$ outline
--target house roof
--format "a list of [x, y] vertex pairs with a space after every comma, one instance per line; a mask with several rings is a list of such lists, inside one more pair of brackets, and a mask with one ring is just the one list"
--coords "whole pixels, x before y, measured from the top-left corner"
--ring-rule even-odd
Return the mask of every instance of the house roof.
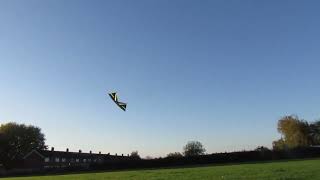
[[43, 150], [39, 152], [46, 157], [56, 157], [73, 158], [90, 158], [88, 157], [93, 158], [93, 157], [97, 158], [101, 158], [106, 156], [110, 156], [111, 155], [104, 154], [88, 153], [73, 152], [59, 151], [55, 151]]
[[34, 153], [41, 157], [42, 158], [48, 157], [51, 158], [57, 157], [66, 158], [103, 158], [115, 158], [120, 157], [118, 158], [125, 157], [127, 156], [121, 156], [106, 154], [88, 153], [73, 152], [61, 151], [40, 150], [39, 150], [33, 150], [23, 157], [25, 159], [29, 156]]
[[42, 158], [44, 158], [44, 156], [36, 150], [33, 150], [27, 154], [22, 158], [25, 159], [29, 156], [34, 153], [41, 157]]

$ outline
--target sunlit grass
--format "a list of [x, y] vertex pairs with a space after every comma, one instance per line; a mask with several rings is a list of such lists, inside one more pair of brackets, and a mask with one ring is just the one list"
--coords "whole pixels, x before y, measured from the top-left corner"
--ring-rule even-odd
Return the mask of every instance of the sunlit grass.
[[184, 179], [195, 180], [218, 179], [244, 179], [242, 180], [257, 179], [261, 180], [268, 179], [276, 180], [293, 179], [309, 179], [313, 180], [320, 179], [320, 159], [315, 159], [313, 160], [303, 160], [283, 162], [258, 163], [254, 164], [242, 164], [236, 165], [214, 166], [198, 167], [188, 168], [177, 168], [167, 169], [145, 170], [123, 171], [94, 173], [63, 175], [41, 176], [28, 177], [6, 178], [12, 180], [20, 180], [24, 179], [29, 180], [60, 180], [71, 179], [78, 180], [89, 179], [93, 180], [98, 179], [134, 179], [138, 180], [151, 179], [167, 179], [171, 180]]

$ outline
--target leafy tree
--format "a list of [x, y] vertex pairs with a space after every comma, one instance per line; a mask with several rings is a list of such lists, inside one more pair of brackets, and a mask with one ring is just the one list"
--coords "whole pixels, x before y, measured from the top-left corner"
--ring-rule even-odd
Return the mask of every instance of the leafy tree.
[[139, 156], [138, 151], [135, 151], [131, 152], [130, 158], [131, 157], [134, 159], [141, 159], [140, 154]]
[[287, 149], [287, 145], [286, 145], [284, 140], [281, 138], [281, 139], [274, 141], [273, 141], [272, 145], [273, 143], [273, 150], [283, 150]]
[[40, 128], [33, 126], [29, 125], [29, 126], [23, 124], [19, 124], [11, 122], [12, 123], [2, 124], [0, 127], [0, 159], [6, 167], [10, 167], [11, 165], [16, 163], [24, 157], [28, 153], [34, 149], [42, 150], [48, 148], [45, 144], [45, 137]]
[[165, 157], [170, 158], [180, 158], [184, 156], [179, 152], [175, 152], [167, 154], [167, 156]]
[[309, 132], [310, 138], [312, 142], [312, 145], [320, 145], [320, 121], [316, 121], [316, 122], [310, 124], [309, 128]]
[[290, 115], [292, 116], [285, 116], [278, 121], [278, 130], [283, 136], [284, 143], [289, 147], [287, 148], [305, 147], [311, 145], [310, 135], [309, 130], [309, 125], [306, 121], [302, 120], [299, 119], [298, 116]]
[[203, 155], [205, 152], [206, 151], [201, 142], [197, 141], [190, 141], [184, 146], [183, 151], [184, 149], [183, 154], [186, 156], [192, 156]]

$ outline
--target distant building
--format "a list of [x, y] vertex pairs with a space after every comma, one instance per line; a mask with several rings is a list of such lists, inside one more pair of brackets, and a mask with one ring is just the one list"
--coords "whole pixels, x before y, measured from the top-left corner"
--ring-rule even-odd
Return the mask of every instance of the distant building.
[[66, 151], [54, 151], [54, 147], [50, 150], [33, 150], [24, 156], [24, 164], [25, 168], [63, 168], [73, 166], [77, 166], [88, 167], [90, 164], [95, 163], [104, 163], [109, 161], [126, 160], [130, 159], [130, 155], [124, 156], [123, 153], [120, 157], [119, 155], [101, 154], [101, 152], [97, 153], [92, 153], [91, 151], [88, 153], [83, 153], [80, 149], [79, 152], [69, 152], [69, 149], [66, 149]]

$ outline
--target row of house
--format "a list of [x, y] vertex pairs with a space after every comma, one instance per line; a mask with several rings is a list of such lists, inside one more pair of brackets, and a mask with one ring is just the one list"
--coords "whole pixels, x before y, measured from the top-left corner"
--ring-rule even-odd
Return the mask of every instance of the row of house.
[[110, 153], [106, 154], [102, 154], [101, 152], [97, 153], [92, 153], [92, 150], [88, 153], [84, 153], [80, 150], [77, 152], [69, 152], [69, 150], [67, 147], [66, 151], [55, 151], [52, 146], [51, 150], [33, 150], [24, 156], [24, 166], [27, 168], [63, 168], [73, 166], [77, 166], [88, 167], [92, 163], [104, 163], [110, 161], [124, 160], [128, 160], [132, 158], [128, 155], [110, 155]]

